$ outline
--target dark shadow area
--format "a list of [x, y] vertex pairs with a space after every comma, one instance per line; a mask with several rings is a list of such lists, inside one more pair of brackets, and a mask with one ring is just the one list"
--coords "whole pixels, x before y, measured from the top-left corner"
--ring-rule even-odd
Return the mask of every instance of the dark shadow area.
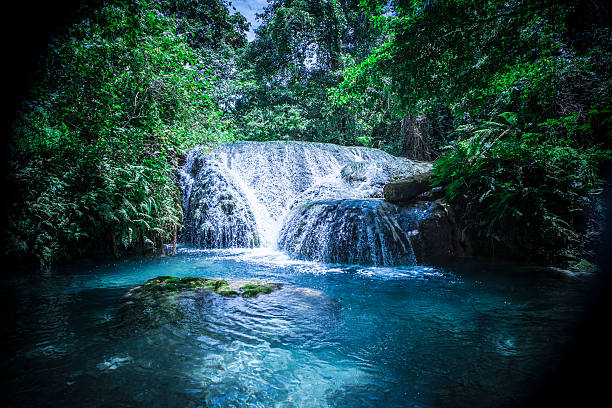
[[610, 273], [612, 269], [612, 226], [610, 222], [612, 215], [612, 168], [606, 168], [607, 189], [604, 189], [607, 225], [603, 233], [601, 244], [600, 269], [597, 276], [593, 281], [588, 298], [588, 302], [583, 319], [579, 325], [573, 341], [568, 347], [563, 358], [556, 367], [550, 367], [551, 373], [536, 385], [536, 390], [531, 399], [525, 402], [525, 406], [532, 407], [555, 406], [559, 407], [572, 406], [595, 406], [604, 401], [608, 393], [609, 385], [609, 376], [604, 373], [612, 362], [608, 330], [610, 320], [611, 300], [611, 286]]

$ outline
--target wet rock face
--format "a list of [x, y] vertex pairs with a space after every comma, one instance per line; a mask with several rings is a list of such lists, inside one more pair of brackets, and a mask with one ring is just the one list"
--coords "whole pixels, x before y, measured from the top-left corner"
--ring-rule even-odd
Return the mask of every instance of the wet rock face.
[[295, 209], [287, 218], [279, 238], [279, 247], [294, 257], [304, 259], [336, 263], [353, 263], [378, 265], [415, 264], [416, 262], [409, 237], [416, 226], [417, 214], [411, 211], [404, 211], [398, 207], [380, 200], [323, 200], [310, 203]]
[[185, 165], [177, 172], [183, 197], [184, 219], [184, 242], [197, 246], [209, 248], [275, 246], [284, 219], [291, 209], [310, 202], [327, 199], [343, 199], [382, 198], [383, 186], [391, 181], [412, 176], [430, 169], [429, 165], [394, 156], [377, 149], [361, 147], [349, 147], [330, 144], [298, 142], [241, 142], [225, 144], [220, 144], [209, 150], [194, 149], [188, 153]]
[[453, 213], [449, 206], [443, 201], [434, 201], [429, 208], [427, 216], [422, 218], [418, 226], [418, 233], [411, 237], [416, 258], [423, 263], [430, 263], [434, 264], [446, 261], [453, 258], [471, 256], [471, 249], [467, 238], [462, 236], [456, 224]]
[[192, 164], [190, 171], [191, 176], [186, 175], [182, 178], [184, 217], [184, 241], [196, 246], [210, 248], [243, 247], [259, 247], [259, 238], [253, 213], [240, 187], [224, 168], [217, 163], [206, 161], [199, 157]]
[[184, 210], [184, 241], [195, 246], [213, 248], [236, 247], [278, 247], [297, 258], [327, 262], [375, 265], [413, 265], [419, 263], [432, 263], [464, 253], [457, 241], [456, 227], [445, 208], [435, 201], [443, 195], [442, 188], [430, 189], [431, 165], [393, 156], [376, 149], [301, 142], [241, 142], [219, 145], [208, 151], [192, 150], [179, 174]]
[[430, 182], [432, 176], [431, 172], [426, 172], [398, 181], [389, 183], [384, 186], [383, 194], [386, 201], [400, 204], [413, 201], [415, 198], [431, 189]]
[[297, 208], [288, 216], [279, 238], [279, 247], [294, 257], [324, 262], [368, 264], [373, 265], [409, 265], [440, 262], [452, 257], [464, 255], [466, 251], [458, 238], [454, 221], [443, 205], [437, 202], [418, 202], [405, 207], [394, 205], [381, 200], [324, 200], [311, 203]]
[[[414, 176], [427, 169], [426, 165], [419, 164], [403, 159], [398, 159], [379, 162], [369, 161], [351, 162], [343, 167], [340, 172], [341, 178], [350, 186], [361, 193], [349, 195], [341, 198], [383, 198], [383, 188], [389, 183], [409, 177]], [[420, 169], [420, 171], [415, 172], [415, 169]]]

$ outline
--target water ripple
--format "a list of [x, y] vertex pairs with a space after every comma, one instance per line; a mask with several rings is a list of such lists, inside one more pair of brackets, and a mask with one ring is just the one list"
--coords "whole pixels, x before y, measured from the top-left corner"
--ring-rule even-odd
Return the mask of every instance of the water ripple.
[[[394, 268], [330, 265], [290, 260], [276, 251], [207, 251], [182, 248], [176, 258], [136, 260], [70, 269], [37, 280], [17, 279], [0, 287], [3, 296], [14, 303], [15, 322], [9, 334], [11, 356], [2, 367], [11, 379], [8, 406], [219, 407], [302, 407], [499, 406], [515, 400], [529, 391], [527, 385], [547, 366], [560, 359], [560, 350], [572, 340], [578, 314], [583, 308], [584, 287], [560, 278], [519, 274], [505, 275], [497, 270], [487, 274], [489, 266], [477, 264], [439, 268], [425, 266]], [[210, 293], [185, 294], [156, 321], [154, 309], [120, 309], [122, 296], [129, 287], [159, 275], [222, 277], [226, 279], [263, 279], [283, 284], [280, 290], [254, 299], [226, 298]]]

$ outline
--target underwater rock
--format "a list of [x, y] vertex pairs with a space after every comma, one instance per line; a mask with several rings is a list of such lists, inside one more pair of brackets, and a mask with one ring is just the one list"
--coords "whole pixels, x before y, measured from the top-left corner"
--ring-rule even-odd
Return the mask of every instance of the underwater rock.
[[430, 189], [430, 182], [432, 175], [430, 171], [398, 181], [389, 183], [384, 186], [383, 194], [386, 201], [394, 203], [402, 203], [409, 202], [416, 198], [416, 197]]
[[179, 320], [182, 316], [181, 302], [188, 298], [209, 298], [213, 296], [220, 298], [230, 298], [241, 297], [247, 299], [274, 292], [280, 289], [280, 283], [264, 282], [257, 280], [232, 280], [191, 277], [180, 278], [171, 276], [158, 276], [128, 290], [123, 298], [115, 319], [116, 327], [122, 331], [156, 327], [160, 325]]

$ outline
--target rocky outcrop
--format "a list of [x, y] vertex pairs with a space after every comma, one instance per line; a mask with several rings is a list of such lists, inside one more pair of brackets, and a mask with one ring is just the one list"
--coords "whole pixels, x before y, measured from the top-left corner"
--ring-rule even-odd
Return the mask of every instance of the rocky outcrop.
[[443, 262], [453, 257], [466, 255], [469, 251], [468, 245], [461, 240], [452, 213], [443, 202], [423, 201], [406, 206], [399, 206], [380, 200], [324, 200], [311, 203], [297, 208], [288, 216], [279, 238], [279, 247], [294, 257], [324, 262], [369, 264], [385, 266], [394, 265], [433, 264]]
[[472, 252], [470, 243], [466, 235], [461, 232], [458, 227], [455, 218], [454, 213], [446, 201], [442, 200], [436, 200], [430, 208], [428, 215], [421, 220], [417, 228], [419, 240], [413, 240], [413, 246], [416, 258], [426, 263], [440, 263], [454, 258], [461, 257], [471, 256]]
[[431, 188], [431, 164], [395, 157], [376, 149], [297, 142], [250, 142], [219, 145], [209, 151], [192, 150], [179, 174], [185, 217], [184, 239], [187, 243], [207, 248], [240, 247], [278, 247], [297, 258], [326, 262], [392, 266], [435, 263], [466, 252], [459, 242], [455, 224], [445, 206], [436, 201], [444, 196], [442, 188]]
[[177, 173], [183, 198], [184, 220], [183, 241], [194, 246], [209, 248], [276, 246], [277, 234], [286, 215], [292, 208], [314, 201], [326, 199], [355, 199], [382, 198], [383, 186], [391, 181], [409, 177], [430, 169], [431, 165], [393, 156], [378, 149], [303, 142], [241, 142], [217, 145], [209, 150], [197, 148], [189, 152], [185, 164]]
[[431, 170], [405, 179], [389, 183], [384, 186], [383, 193], [385, 200], [392, 203], [401, 204], [412, 202], [418, 196], [431, 189], [430, 183], [432, 175]]
[[443, 187], [431, 187], [430, 183], [432, 176], [431, 170], [396, 182], [389, 183], [384, 186], [384, 197], [386, 201], [400, 207], [417, 208], [423, 208], [424, 215], [420, 218], [416, 227], [410, 235], [414, 255], [418, 263], [439, 263], [457, 257], [470, 256], [472, 252], [470, 243], [466, 235], [459, 230], [451, 207], [444, 199], [444, 192]]

